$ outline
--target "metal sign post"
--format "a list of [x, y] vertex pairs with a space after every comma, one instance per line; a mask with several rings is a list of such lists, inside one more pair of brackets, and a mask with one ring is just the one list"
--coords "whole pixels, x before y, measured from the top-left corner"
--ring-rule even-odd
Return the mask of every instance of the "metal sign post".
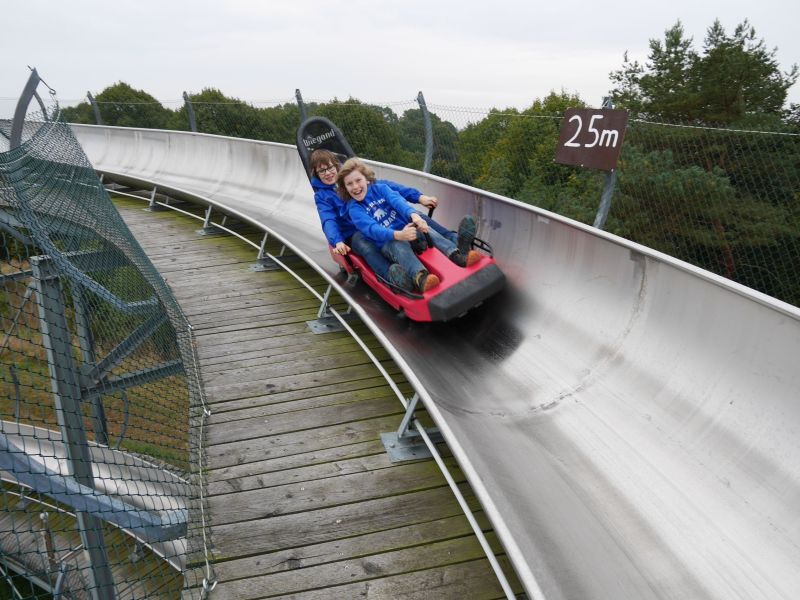
[[554, 160], [559, 163], [607, 171], [599, 208], [592, 226], [602, 229], [607, 218], [616, 181], [616, 167], [621, 150], [628, 119], [628, 111], [605, 108], [599, 109], [579, 109], [571, 108], [566, 111], [561, 126], [558, 144]]

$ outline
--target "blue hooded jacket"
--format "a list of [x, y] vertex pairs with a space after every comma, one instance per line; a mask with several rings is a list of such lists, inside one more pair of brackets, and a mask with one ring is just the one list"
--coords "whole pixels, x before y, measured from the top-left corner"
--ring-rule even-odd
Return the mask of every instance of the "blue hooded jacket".
[[353, 224], [370, 241], [380, 248], [394, 239], [394, 232], [401, 230], [411, 221], [411, 216], [415, 211], [405, 202], [403, 197], [383, 183], [377, 182], [368, 185], [366, 196], [362, 201], [351, 200], [347, 204], [348, 213]]
[[[314, 175], [311, 180], [311, 184], [315, 193], [314, 198], [324, 234], [329, 244], [334, 247], [338, 242], [344, 242], [352, 236], [356, 230], [348, 214], [347, 203], [338, 196], [335, 184], [327, 185]], [[388, 180], [380, 180], [376, 182], [385, 185], [397, 192], [404, 200], [417, 204], [422, 192]]]

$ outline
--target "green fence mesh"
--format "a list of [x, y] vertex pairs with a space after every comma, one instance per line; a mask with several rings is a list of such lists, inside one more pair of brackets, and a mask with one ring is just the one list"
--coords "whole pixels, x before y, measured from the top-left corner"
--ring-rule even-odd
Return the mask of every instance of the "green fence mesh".
[[203, 550], [187, 542], [187, 531], [202, 525], [198, 470], [202, 412], [199, 376], [196, 372], [190, 327], [171, 293], [122, 220], [67, 124], [58, 119], [57, 104], [26, 116], [20, 147], [9, 149], [10, 121], [0, 123], [0, 316], [3, 334], [0, 348], [0, 597], [123, 598], [179, 598], [187, 567], [202, 561]]
[[[631, 117], [613, 190], [611, 208], [604, 226], [606, 230], [681, 259], [795, 305], [800, 305], [800, 134], [797, 124], [770, 117], [770, 128], [722, 128], [648, 121]], [[588, 224], [594, 224], [606, 174], [553, 163], [562, 113], [569, 106], [582, 105], [580, 99], [556, 93], [523, 111], [465, 108], [428, 104], [433, 135], [431, 173], [529, 203]], [[306, 101], [301, 108], [292, 98], [268, 104], [222, 101], [222, 94], [207, 91], [190, 97], [199, 132], [292, 143], [301, 115], [329, 117], [342, 129], [354, 149], [363, 157], [421, 170], [425, 161], [425, 125], [421, 108], [416, 101], [372, 104], [354, 100]], [[149, 127], [189, 129], [188, 103], [172, 110], [156, 103], [145, 111], [142, 104], [99, 103], [104, 123]], [[72, 110], [69, 117], [79, 122], [94, 122], [86, 106]]]

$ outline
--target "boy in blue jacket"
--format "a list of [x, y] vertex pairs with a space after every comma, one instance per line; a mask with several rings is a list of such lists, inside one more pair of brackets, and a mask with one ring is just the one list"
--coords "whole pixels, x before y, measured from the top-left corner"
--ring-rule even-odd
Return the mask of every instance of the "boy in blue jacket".
[[456, 264], [463, 267], [471, 265], [479, 259], [479, 254], [470, 248], [475, 235], [475, 223], [471, 216], [463, 218], [455, 241], [442, 235], [417, 211], [411, 208], [400, 195], [383, 182], [376, 181], [374, 173], [367, 165], [357, 158], [351, 158], [339, 169], [338, 190], [341, 197], [347, 200], [347, 210], [353, 224], [365, 238], [379, 248], [386, 257], [399, 264], [410, 278], [418, 291], [425, 292], [437, 286], [440, 279], [434, 274], [429, 274], [412, 249], [411, 244], [427, 234], [435, 246]]
[[[349, 217], [345, 202], [337, 195], [336, 184], [339, 170], [341, 166], [337, 156], [328, 150], [319, 149], [312, 152], [309, 160], [312, 173], [311, 184], [315, 193], [314, 198], [324, 234], [329, 243], [338, 254], [345, 255], [352, 249], [366, 260], [371, 269], [379, 276], [395, 285], [407, 289], [411, 289], [411, 283], [405, 271], [396, 263], [391, 264], [376, 246], [354, 227]], [[380, 182], [386, 184], [408, 202], [418, 203], [429, 208], [435, 208], [439, 202], [436, 197], [424, 195], [417, 190], [385, 179]], [[432, 220], [424, 216], [438, 232], [451, 238], [457, 236]]]

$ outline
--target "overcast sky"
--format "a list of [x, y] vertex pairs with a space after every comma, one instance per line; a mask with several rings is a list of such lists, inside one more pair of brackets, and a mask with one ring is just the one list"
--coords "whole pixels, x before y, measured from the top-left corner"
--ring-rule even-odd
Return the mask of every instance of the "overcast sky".
[[[646, 60], [649, 38], [663, 39], [663, 31], [680, 19], [699, 51], [707, 29], [717, 17], [729, 32], [746, 17], [770, 48], [778, 47], [777, 57], [783, 70], [800, 61], [800, 3], [795, 0], [683, 0], [586, 2], [487, 0], [350, 0], [346, 2], [301, 0], [152, 1], [74, 0], [63, 2], [5, 0], [0, 48], [0, 98], [17, 99], [29, 75], [27, 65], [35, 66], [44, 80], [57, 91], [62, 104], [71, 104], [120, 80], [149, 93], [164, 103], [179, 102], [183, 91], [194, 92], [213, 86], [227, 95], [252, 102], [291, 101], [298, 87], [306, 100], [346, 99], [351, 96], [375, 103], [411, 101], [421, 89], [430, 105], [525, 108], [554, 89], [577, 93], [594, 106], [610, 88], [608, 73], [620, 67], [626, 50], [631, 58]], [[789, 101], [800, 102], [800, 87], [797, 83], [789, 92]]]

